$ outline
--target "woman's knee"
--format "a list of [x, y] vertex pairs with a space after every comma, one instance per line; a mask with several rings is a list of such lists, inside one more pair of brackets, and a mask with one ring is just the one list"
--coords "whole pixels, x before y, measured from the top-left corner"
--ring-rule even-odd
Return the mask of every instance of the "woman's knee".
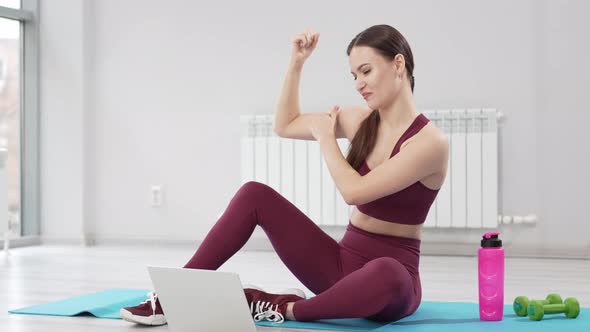
[[380, 257], [372, 260], [366, 263], [365, 266], [368, 268], [376, 270], [380, 272], [395, 272], [399, 269], [404, 267], [399, 261], [394, 258], [390, 257]]
[[410, 275], [404, 266], [396, 259], [389, 257], [379, 257], [366, 263], [365, 266], [375, 277], [374, 281], [378, 283], [388, 290], [393, 291], [399, 290], [400, 288], [407, 287], [407, 283], [410, 279]]
[[254, 181], [250, 181], [243, 184], [239, 189], [235, 195], [235, 197], [246, 200], [249, 202], [255, 203], [267, 201], [274, 196], [278, 194], [273, 188], [263, 183], [258, 182]]
[[243, 192], [249, 195], [265, 194], [266, 193], [270, 191], [275, 191], [271, 187], [263, 183], [255, 181], [249, 181], [245, 183], [239, 188], [238, 192]]

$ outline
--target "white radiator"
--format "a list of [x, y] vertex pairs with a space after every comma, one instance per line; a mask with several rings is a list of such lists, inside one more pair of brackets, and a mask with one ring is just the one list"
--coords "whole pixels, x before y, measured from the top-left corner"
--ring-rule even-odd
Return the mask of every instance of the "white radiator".
[[[430, 210], [425, 223], [425, 227], [494, 228], [498, 225], [498, 129], [497, 120], [500, 114], [495, 109], [423, 110], [422, 112], [449, 136], [450, 150], [449, 165], [446, 180]], [[280, 138], [273, 133], [274, 114], [241, 116], [242, 133], [241, 138], [241, 173], [242, 183], [253, 180], [269, 185], [294, 204], [318, 225], [347, 225], [353, 207], [347, 205], [336, 188], [321, 154], [319, 144], [315, 141], [297, 140]], [[338, 144], [345, 157], [349, 146], [348, 139], [338, 139]]]

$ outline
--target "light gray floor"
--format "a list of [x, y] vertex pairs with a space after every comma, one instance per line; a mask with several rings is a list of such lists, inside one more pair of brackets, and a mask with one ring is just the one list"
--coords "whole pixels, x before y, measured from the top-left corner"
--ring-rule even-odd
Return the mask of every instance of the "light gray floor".
[[[190, 247], [173, 247], [101, 246], [88, 248], [75, 246], [37, 246], [13, 249], [10, 256], [0, 251], [0, 330], [13, 332], [26, 331], [85, 331], [137, 331], [137, 326], [121, 320], [99, 319], [88, 317], [57, 317], [7, 314], [7, 310], [38, 304], [111, 288], [139, 288], [152, 289], [145, 265], [182, 266], [191, 256], [195, 249]], [[576, 296], [583, 307], [590, 307], [590, 260], [527, 259], [507, 258], [506, 265], [505, 302], [510, 304], [517, 295], [524, 295], [535, 298], [544, 298], [547, 293], [558, 292], [564, 297]], [[423, 301], [477, 301], [477, 257], [422, 256], [420, 269], [423, 286]], [[291, 287], [301, 287], [308, 295], [312, 295], [285, 267], [274, 252], [249, 252], [241, 251], [229, 260], [220, 270], [238, 272], [243, 283], [249, 283], [261, 286], [271, 292]], [[282, 329], [258, 327], [259, 331], [287, 331]], [[166, 326], [149, 328], [151, 332], [168, 330]]]

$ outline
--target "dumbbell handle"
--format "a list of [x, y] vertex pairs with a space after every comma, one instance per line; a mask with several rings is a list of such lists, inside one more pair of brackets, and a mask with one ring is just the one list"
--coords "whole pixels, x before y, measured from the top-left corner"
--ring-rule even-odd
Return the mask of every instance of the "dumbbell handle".
[[551, 314], [560, 313], [564, 313], [566, 309], [565, 305], [563, 304], [550, 304], [546, 305], [543, 305], [543, 310], [545, 314]]

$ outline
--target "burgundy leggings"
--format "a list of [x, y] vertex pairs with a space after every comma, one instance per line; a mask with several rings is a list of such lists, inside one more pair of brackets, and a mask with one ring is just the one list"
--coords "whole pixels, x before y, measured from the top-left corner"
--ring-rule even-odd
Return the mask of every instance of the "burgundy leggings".
[[351, 318], [366, 318], [378, 321], [395, 321], [413, 313], [421, 302], [421, 288], [418, 269], [420, 240], [374, 234], [355, 227], [350, 222], [343, 238], [338, 242], [325, 233], [311, 220], [294, 205], [269, 186], [256, 182], [247, 182], [239, 189], [220, 218], [208, 234], [194, 255], [184, 267], [188, 268], [216, 270], [245, 245], [258, 224], [266, 233], [279, 257], [293, 274], [317, 296], [295, 302], [293, 312], [297, 321], [310, 321], [320, 319]]

